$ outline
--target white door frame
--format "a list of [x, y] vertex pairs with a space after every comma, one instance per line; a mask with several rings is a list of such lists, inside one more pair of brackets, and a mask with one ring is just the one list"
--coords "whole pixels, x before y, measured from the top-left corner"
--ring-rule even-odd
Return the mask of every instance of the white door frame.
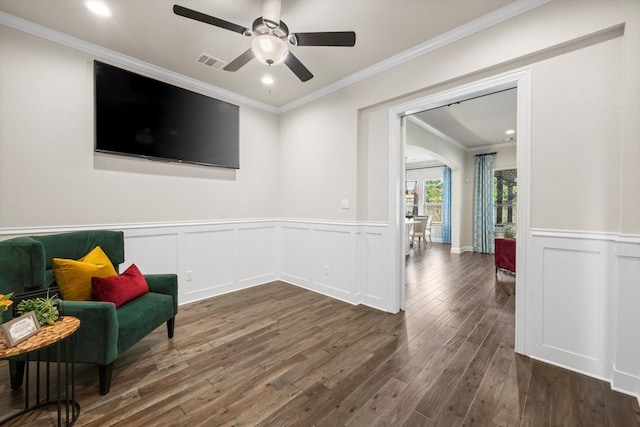
[[394, 299], [395, 306], [393, 311], [405, 309], [405, 297], [404, 204], [402, 196], [404, 192], [404, 134], [403, 117], [417, 112], [442, 106], [509, 88], [517, 87], [517, 137], [518, 200], [517, 221], [516, 277], [517, 289], [516, 295], [515, 348], [516, 352], [527, 355], [525, 346], [526, 320], [526, 267], [526, 249], [528, 245], [530, 233], [530, 198], [531, 86], [530, 69], [526, 67], [488, 78], [390, 107], [388, 111], [389, 127], [389, 168], [388, 211], [390, 239], [394, 256], [392, 268], [392, 274], [396, 288]]

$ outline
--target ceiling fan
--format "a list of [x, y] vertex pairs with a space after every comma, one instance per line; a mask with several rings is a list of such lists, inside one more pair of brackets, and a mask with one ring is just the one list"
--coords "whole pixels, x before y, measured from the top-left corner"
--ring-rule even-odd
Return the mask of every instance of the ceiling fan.
[[290, 33], [286, 24], [280, 20], [281, 0], [263, 0], [263, 15], [254, 20], [251, 29], [178, 5], [174, 5], [173, 10], [175, 14], [181, 16], [235, 32], [252, 38], [252, 43], [250, 48], [223, 68], [227, 71], [236, 71], [254, 58], [270, 66], [279, 64], [283, 62], [303, 83], [309, 80], [314, 76], [293, 54], [289, 49], [289, 45], [298, 46], [336, 46], [351, 47], [355, 45], [356, 36], [354, 31], [322, 32]]

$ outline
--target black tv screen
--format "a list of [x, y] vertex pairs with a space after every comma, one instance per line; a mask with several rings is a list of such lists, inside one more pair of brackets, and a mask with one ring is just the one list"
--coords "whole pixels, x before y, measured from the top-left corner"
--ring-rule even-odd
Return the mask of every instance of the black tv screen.
[[95, 151], [141, 157], [158, 160], [182, 162], [239, 169], [239, 107], [222, 101], [94, 60], [95, 88]]

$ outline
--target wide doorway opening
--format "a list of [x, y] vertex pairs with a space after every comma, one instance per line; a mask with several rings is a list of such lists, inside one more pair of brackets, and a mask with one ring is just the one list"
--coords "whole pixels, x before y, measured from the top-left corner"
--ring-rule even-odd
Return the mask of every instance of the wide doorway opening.
[[[496, 144], [483, 144], [463, 149], [450, 141], [443, 141], [443, 135], [437, 135], [438, 128], [431, 126], [430, 135], [440, 136], [436, 140], [425, 138], [424, 148], [438, 157], [441, 162], [452, 169], [452, 199], [450, 229], [451, 253], [461, 253], [473, 250], [472, 231], [473, 199], [472, 191], [473, 160], [477, 154], [488, 154], [496, 146], [512, 144], [511, 135], [517, 139], [517, 150], [513, 149], [518, 177], [518, 208], [514, 215], [518, 225], [515, 232], [518, 238], [516, 280], [516, 351], [524, 353], [525, 311], [526, 264], [525, 259], [526, 238], [529, 228], [529, 202], [530, 86], [529, 70], [523, 69], [449, 90], [393, 107], [389, 111], [390, 146], [389, 207], [396, 258], [395, 263], [398, 308], [404, 311], [406, 300], [406, 273], [405, 269], [407, 230], [405, 212], [407, 208], [405, 193], [407, 177], [405, 148], [411, 137], [411, 128], [416, 122], [406, 119], [423, 112], [460, 105], [469, 100], [480, 99], [493, 94], [515, 95], [516, 111], [516, 129], [503, 129], [503, 140]], [[513, 134], [505, 134], [509, 130], [514, 130]], [[501, 169], [513, 168], [511, 164]]]

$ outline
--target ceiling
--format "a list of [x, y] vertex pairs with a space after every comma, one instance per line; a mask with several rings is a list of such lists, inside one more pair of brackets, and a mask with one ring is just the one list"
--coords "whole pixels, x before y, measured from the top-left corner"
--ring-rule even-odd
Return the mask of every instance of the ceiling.
[[[98, 58], [127, 63], [124, 59], [133, 58], [135, 64], [146, 64], [203, 84], [232, 98], [237, 95], [241, 100], [249, 100], [259, 106], [278, 112], [290, 105], [339, 88], [428, 51], [534, 8], [549, 0], [282, 0], [281, 18], [293, 32], [336, 31], [356, 31], [355, 47], [325, 47], [291, 46], [291, 50], [315, 76], [304, 84], [284, 65], [268, 67], [254, 59], [236, 72], [216, 70], [195, 61], [203, 52], [226, 62], [230, 62], [250, 47], [250, 39], [237, 33], [175, 15], [171, 9], [176, 4], [246, 27], [262, 14], [262, 0], [105, 0], [113, 14], [107, 18], [95, 15], [85, 7], [82, 0], [0, 0], [0, 22], [51, 39], [87, 50]], [[275, 82], [269, 86], [261, 82], [263, 75], [270, 75]]]
[[[513, 88], [468, 100], [413, 114], [409, 119], [426, 130], [463, 150], [472, 152], [490, 149], [499, 144], [516, 144], [517, 136], [515, 132], [517, 125], [517, 90]], [[405, 149], [406, 164], [432, 162], [436, 160], [429, 152], [420, 147], [407, 145]]]
[[[250, 39], [237, 33], [175, 15], [172, 6], [177, 4], [248, 28], [262, 12], [262, 0], [104, 0], [112, 11], [108, 18], [95, 15], [86, 8], [83, 0], [0, 0], [0, 23], [82, 50], [99, 59], [126, 67], [163, 75], [202, 87], [229, 100], [256, 106], [274, 112], [282, 112], [413, 58], [543, 4], [549, 0], [282, 0], [281, 18], [292, 32], [339, 31], [356, 31], [355, 47], [325, 47], [291, 46], [291, 51], [315, 76], [309, 81], [301, 82], [284, 64], [270, 67], [254, 59], [236, 72], [212, 69], [195, 61], [203, 52], [228, 64], [250, 47]], [[415, 114], [412, 120], [466, 151], [503, 142], [505, 129], [515, 129], [515, 89]], [[407, 163], [434, 162], [433, 156], [422, 148], [407, 146]], [[260, 82], [267, 74], [275, 81], [270, 85]]]

